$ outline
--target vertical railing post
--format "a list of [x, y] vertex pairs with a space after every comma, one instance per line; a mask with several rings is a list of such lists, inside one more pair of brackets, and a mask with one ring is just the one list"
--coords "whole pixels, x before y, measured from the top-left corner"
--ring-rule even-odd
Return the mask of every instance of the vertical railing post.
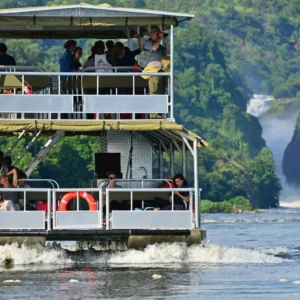
[[171, 202], [172, 212], [174, 209], [174, 192], [172, 188], [172, 204]]
[[23, 203], [24, 207], [23, 210], [26, 211], [26, 201], [27, 203], [26, 195], [26, 191], [22, 192], [24, 193], [24, 205]]
[[132, 212], [133, 208], [133, 193], [134, 192], [130, 191], [130, 209]]
[[99, 189], [99, 207], [98, 205], [99, 213], [99, 226], [102, 230], [103, 218], [103, 194], [101, 189]]
[[52, 190], [48, 189], [47, 194], [47, 229], [48, 231], [51, 230], [51, 191]]
[[195, 220], [195, 213], [193, 211], [193, 193], [191, 190], [189, 193], [189, 211], [191, 211], [191, 223], [194, 228], [193, 224], [194, 226]]
[[198, 219], [199, 229], [201, 226], [201, 194], [202, 190], [203, 189], [199, 188], [199, 200], [198, 215]]
[[79, 192], [77, 189], [76, 196], [76, 211], [79, 211]]
[[198, 141], [196, 138], [193, 142], [194, 161], [194, 179], [195, 197], [195, 216], [196, 228], [200, 228], [199, 219], [199, 192], [198, 173]]
[[[52, 195], [53, 214], [53, 230], [56, 226], [56, 191], [54, 188], [52, 193], [53, 197]], [[51, 214], [51, 211], [50, 212]]]
[[106, 187], [106, 230], [109, 230], [110, 229], [109, 222], [109, 191]]
[[173, 119], [174, 119], [174, 27], [172, 24], [170, 27], [170, 83], [169, 90], [171, 103], [170, 112], [170, 118]]

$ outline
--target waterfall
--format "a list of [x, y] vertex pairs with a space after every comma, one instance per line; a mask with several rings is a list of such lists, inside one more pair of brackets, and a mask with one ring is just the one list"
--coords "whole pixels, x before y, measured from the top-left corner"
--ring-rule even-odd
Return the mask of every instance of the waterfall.
[[288, 112], [282, 116], [278, 117], [263, 117], [263, 113], [267, 110], [275, 99], [273, 97], [265, 95], [254, 95], [247, 105], [247, 112], [252, 115], [258, 117], [260, 123], [263, 129], [262, 137], [265, 139], [267, 145], [272, 151], [276, 168], [276, 173], [280, 180], [283, 188], [280, 197], [280, 205], [292, 207], [299, 205], [300, 193], [300, 189], [292, 186], [287, 183], [283, 171], [282, 166], [283, 154], [288, 144], [291, 140], [294, 132], [295, 126], [299, 111]]

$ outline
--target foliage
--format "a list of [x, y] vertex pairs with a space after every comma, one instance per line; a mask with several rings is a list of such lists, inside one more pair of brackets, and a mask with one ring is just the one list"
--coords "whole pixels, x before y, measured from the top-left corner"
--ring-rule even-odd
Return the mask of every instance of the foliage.
[[232, 199], [221, 202], [213, 202], [209, 200], [201, 200], [201, 212], [204, 213], [239, 213], [253, 211], [253, 208], [249, 200], [241, 196], [239, 196]]

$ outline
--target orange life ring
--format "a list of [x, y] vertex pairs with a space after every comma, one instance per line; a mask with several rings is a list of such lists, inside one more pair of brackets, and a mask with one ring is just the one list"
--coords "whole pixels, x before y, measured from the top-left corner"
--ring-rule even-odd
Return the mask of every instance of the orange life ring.
[[[83, 199], [87, 202], [89, 206], [89, 210], [94, 211], [98, 209], [97, 203], [93, 196], [91, 194], [84, 192], [78, 192], [78, 197], [82, 198]], [[59, 211], [65, 211], [69, 210], [67, 208], [68, 204], [72, 199], [77, 198], [77, 192], [70, 192], [66, 194], [65, 194], [61, 200], [60, 203], [59, 207]]]

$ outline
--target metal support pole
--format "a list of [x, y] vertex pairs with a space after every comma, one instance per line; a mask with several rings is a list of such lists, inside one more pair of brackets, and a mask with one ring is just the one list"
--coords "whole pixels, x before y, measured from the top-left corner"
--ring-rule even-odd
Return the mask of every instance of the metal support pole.
[[187, 164], [186, 157], [186, 146], [184, 142], [182, 144], [182, 171], [185, 178], [186, 178], [187, 168], [186, 162]]
[[191, 211], [191, 223], [194, 229], [195, 225], [194, 227], [195, 221], [195, 212], [193, 212], [193, 205], [194, 207], [193, 198], [193, 192], [189, 192], [189, 211]]
[[24, 207], [23, 210], [26, 211], [26, 203], [27, 205], [26, 201], [27, 203], [27, 198], [26, 191], [23, 192], [24, 204], [23, 203]]
[[48, 189], [47, 194], [47, 229], [48, 231], [51, 230], [51, 191], [52, 190]]
[[172, 24], [170, 27], [170, 74], [170, 83], [169, 90], [171, 103], [170, 112], [170, 118], [173, 119], [174, 119], [174, 90], [173, 86], [174, 82], [174, 44], [174, 27]]
[[79, 193], [77, 190], [76, 199], [76, 210], [79, 211]]
[[160, 175], [160, 179], [164, 178], [163, 177], [163, 159], [162, 146], [163, 145], [159, 144], [159, 161]]
[[174, 173], [174, 150], [173, 143], [170, 143], [170, 173], [173, 177]]
[[133, 208], [133, 193], [131, 190], [130, 195], [130, 209], [132, 212]]
[[102, 230], [103, 218], [103, 194], [101, 188], [99, 191], [99, 208], [98, 206], [99, 212], [99, 226]]
[[[53, 190], [52, 194], [53, 196], [52, 195], [53, 214], [53, 230], [56, 226], [56, 192], [57, 191]], [[51, 211], [50, 212], [51, 214]]]
[[109, 193], [107, 188], [106, 191], [106, 230], [108, 230], [110, 229], [109, 226], [110, 228], [109, 223]]
[[200, 217], [199, 206], [199, 192], [198, 173], [198, 148], [197, 146], [198, 142], [196, 139], [193, 141], [194, 159], [194, 178], [195, 196], [195, 218], [196, 228], [200, 228], [200, 224], [199, 221]]

